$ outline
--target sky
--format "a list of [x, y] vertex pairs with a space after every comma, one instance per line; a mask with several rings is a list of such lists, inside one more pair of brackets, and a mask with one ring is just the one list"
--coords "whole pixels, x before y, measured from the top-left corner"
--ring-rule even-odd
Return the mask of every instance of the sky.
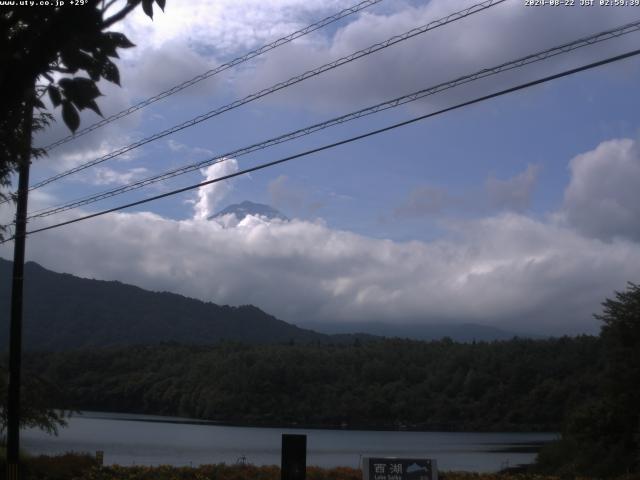
[[[252, 304], [292, 324], [377, 321], [394, 324], [476, 323], [536, 334], [598, 333], [601, 302], [640, 278], [640, 119], [638, 115], [639, 58], [633, 58], [440, 115], [366, 139], [158, 201], [29, 236], [26, 257], [53, 270], [96, 279], [117, 280], [153, 290], [174, 292], [219, 304]], [[30, 193], [30, 211], [35, 211], [205, 159], [527, 55], [640, 19], [639, 7], [529, 7], [521, 0], [509, 1], [425, 33], [245, 105]], [[465, 0], [383, 0], [361, 12], [211, 78], [129, 116], [54, 149], [32, 165], [32, 183], [41, 180], [329, 62], [474, 4]], [[152, 21], [139, 10], [115, 27], [138, 46], [120, 54], [121, 87], [101, 82], [100, 108], [106, 116], [356, 3], [343, 0], [168, 0], [164, 14], [157, 7]], [[400, 107], [222, 163], [108, 200], [31, 222], [30, 228], [42, 227], [216, 177], [354, 136], [522, 83], [637, 48], [640, 32], [631, 34], [461, 86]], [[272, 205], [292, 220], [283, 221], [252, 217], [228, 225], [207, 218], [226, 206], [246, 200]], [[43, 146], [69, 134], [61, 120], [33, 140]], [[82, 127], [100, 119], [91, 111], [82, 114]], [[11, 258], [12, 244], [0, 245], [0, 257]], [[0, 218], [9, 222], [14, 212], [4, 204]]]

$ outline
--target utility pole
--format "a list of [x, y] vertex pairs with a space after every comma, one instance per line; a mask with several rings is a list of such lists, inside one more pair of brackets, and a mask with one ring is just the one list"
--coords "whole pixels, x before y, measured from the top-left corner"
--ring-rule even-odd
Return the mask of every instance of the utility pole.
[[9, 372], [7, 414], [7, 480], [17, 480], [21, 478], [19, 453], [20, 449], [20, 404], [22, 339], [23, 287], [28, 195], [33, 113], [34, 88], [30, 88], [25, 95], [25, 102], [22, 126], [24, 142], [22, 154], [17, 166], [19, 172], [14, 243], [13, 273], [12, 286], [9, 349]]

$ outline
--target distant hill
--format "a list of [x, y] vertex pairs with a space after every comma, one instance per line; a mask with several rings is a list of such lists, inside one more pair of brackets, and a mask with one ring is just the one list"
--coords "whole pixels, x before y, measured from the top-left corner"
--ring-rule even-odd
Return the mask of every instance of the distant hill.
[[301, 327], [307, 328], [327, 334], [334, 334], [363, 332], [372, 335], [394, 338], [405, 338], [417, 340], [439, 340], [446, 337], [458, 342], [509, 340], [515, 337], [528, 338], [543, 338], [543, 337], [515, 332], [490, 326], [475, 324], [396, 324], [380, 322], [341, 322], [311, 323], [300, 323]]
[[[103, 281], [81, 278], [68, 274], [55, 273], [33, 262], [26, 262], [25, 269], [24, 345], [26, 349], [55, 351], [91, 347], [120, 346], [174, 342], [188, 344], [211, 344], [224, 340], [256, 344], [260, 343], [353, 342], [356, 337], [348, 335], [331, 336], [300, 328], [280, 320], [251, 305], [236, 307], [217, 305], [166, 292], [153, 292], [115, 281]], [[0, 313], [3, 319], [8, 319], [12, 263], [0, 258]], [[5, 350], [8, 343], [8, 320], [0, 329], [0, 350]], [[367, 339], [363, 334], [359, 339]]]
[[269, 220], [277, 219], [279, 220], [288, 221], [289, 219], [279, 211], [269, 205], [251, 202], [252, 201], [244, 201], [238, 204], [233, 204], [228, 206], [222, 210], [208, 218], [209, 220], [225, 216], [225, 215], [234, 214], [239, 222], [249, 215], [263, 217]]

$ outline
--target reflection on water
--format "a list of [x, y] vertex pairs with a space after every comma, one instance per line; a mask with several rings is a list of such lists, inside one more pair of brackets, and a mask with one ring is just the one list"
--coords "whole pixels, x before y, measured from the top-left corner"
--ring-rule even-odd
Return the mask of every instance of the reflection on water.
[[172, 417], [138, 415], [86, 413], [69, 418], [69, 426], [61, 430], [58, 437], [52, 437], [38, 430], [28, 429], [23, 431], [22, 442], [24, 449], [34, 454], [57, 454], [69, 451], [93, 453], [98, 450], [104, 451], [104, 464], [137, 465], [151, 465], [168, 464], [177, 466], [216, 463], [234, 463], [244, 456], [248, 462], [258, 465], [279, 464], [281, 435], [286, 432], [307, 434], [308, 464], [326, 467], [343, 466], [358, 467], [361, 456], [395, 456], [436, 458], [441, 470], [495, 471], [508, 466], [532, 462], [535, 457], [535, 446], [554, 439], [557, 435], [549, 433], [467, 433], [318, 430], [236, 427], [222, 426]]

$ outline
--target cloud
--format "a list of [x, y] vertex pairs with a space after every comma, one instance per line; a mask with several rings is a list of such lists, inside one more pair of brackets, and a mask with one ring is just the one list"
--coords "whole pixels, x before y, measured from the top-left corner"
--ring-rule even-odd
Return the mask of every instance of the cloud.
[[176, 141], [174, 139], [170, 139], [166, 142], [171, 152], [185, 154], [189, 156], [189, 158], [194, 158], [204, 156], [212, 156], [214, 152], [206, 148], [198, 147], [194, 147], [186, 145]]
[[[122, 72], [122, 81], [133, 98], [144, 99], [171, 88], [185, 81], [216, 67], [218, 63], [214, 57], [201, 55], [179, 39], [167, 41], [163, 46], [143, 48], [135, 60], [135, 65], [132, 61], [126, 62]], [[218, 78], [214, 77], [184, 90], [181, 95], [190, 95], [209, 96], [219, 88]]]
[[93, 171], [95, 175], [95, 179], [94, 183], [97, 185], [124, 185], [134, 181], [140, 179], [149, 171], [143, 167], [136, 167], [124, 172], [120, 172], [108, 167], [98, 167]]
[[178, 38], [198, 49], [227, 53], [254, 48], [260, 44], [275, 40], [300, 28], [309, 22], [320, 19], [325, 13], [337, 11], [345, 7], [340, 0], [251, 0], [240, 2], [233, 0], [191, 0], [187, 2], [177, 1], [167, 5], [164, 14], [158, 13], [151, 22], [139, 8], [123, 22], [125, 30], [134, 42], [141, 38], [156, 48]]
[[306, 195], [303, 189], [292, 186], [289, 178], [285, 175], [279, 175], [278, 177], [270, 182], [268, 186], [268, 191], [271, 203], [278, 207], [283, 207], [295, 208], [305, 200]]
[[[141, 113], [137, 112], [115, 122], [110, 123], [96, 130], [50, 150], [47, 155], [37, 160], [31, 173], [32, 184], [36, 182], [101, 157], [129, 144], [134, 137], [138, 138], [141, 134], [137, 131], [141, 118]], [[96, 100], [105, 118], [126, 108], [132, 103], [127, 90], [106, 82], [102, 82], [99, 87], [103, 95]], [[53, 109], [49, 107], [49, 112], [54, 114], [54, 120], [51, 125], [34, 136], [34, 146], [45, 146], [72, 134], [62, 120], [60, 108]], [[100, 184], [94, 173], [87, 170], [68, 177], [64, 180], [78, 183]], [[100, 118], [95, 113], [88, 110], [80, 111], [81, 121], [80, 129], [96, 123]], [[141, 150], [133, 150], [108, 161], [109, 163], [126, 161], [130, 161], [143, 155]]]
[[[121, 280], [154, 290], [169, 290], [216, 303], [253, 304], [289, 322], [322, 321], [448, 322], [492, 324], [527, 332], [552, 334], [594, 332], [598, 325], [591, 315], [600, 311], [600, 302], [636, 278], [640, 267], [640, 241], [606, 207], [612, 202], [620, 205], [635, 226], [640, 218], [636, 205], [640, 182], [636, 142], [626, 139], [608, 141], [570, 161], [571, 177], [561, 210], [548, 220], [535, 220], [517, 211], [488, 214], [482, 218], [444, 221], [445, 234], [440, 240], [400, 242], [377, 239], [331, 228], [321, 221], [270, 221], [254, 216], [206, 221], [231, 186], [221, 183], [199, 189], [192, 220], [173, 220], [148, 212], [112, 214], [29, 237], [29, 257], [52, 269], [94, 278]], [[537, 167], [530, 166], [523, 172], [508, 180], [491, 179], [482, 194], [494, 193], [500, 206], [521, 207], [535, 182]], [[426, 188], [416, 191], [405, 207], [407, 215], [446, 211], [449, 193]], [[201, 170], [208, 180], [238, 170], [236, 161], [229, 161]], [[10, 257], [10, 244], [0, 247], [0, 255]], [[36, 194], [33, 205], [52, 200]], [[271, 189], [287, 185], [284, 176]], [[6, 207], [0, 212], [7, 220], [12, 214]], [[57, 221], [78, 215], [65, 212]]]
[[[274, 95], [273, 101], [313, 108], [338, 108], [342, 113], [347, 106], [368, 104], [402, 94], [536, 50], [623, 23], [626, 9], [587, 8], [577, 9], [527, 9], [516, 3], [508, 2], [455, 24], [441, 28], [352, 64]], [[165, 13], [157, 12], [152, 22], [139, 8], [114, 29], [125, 31], [138, 46], [124, 51], [118, 64], [123, 78], [123, 88], [104, 82], [99, 86], [104, 95], [98, 102], [105, 116], [121, 111], [135, 101], [211, 68], [221, 61], [285, 34], [344, 7], [338, 0], [251, 0], [247, 2], [194, 0], [169, 4]], [[452, 12], [451, 2], [435, 0], [419, 7], [407, 6], [406, 2], [393, 2], [367, 10], [334, 26], [281, 48], [224, 76], [224, 82], [239, 95], [250, 93], [416, 26]], [[70, 158], [89, 158], [103, 144], [111, 151], [145, 135], [139, 131], [142, 119], [157, 115], [155, 107], [134, 114], [53, 150], [49, 158], [39, 161], [40, 168], [33, 174], [44, 177], [70, 163]], [[36, 137], [35, 145], [45, 145], [69, 134], [56, 109], [57, 123]], [[462, 95], [513, 83], [510, 77], [475, 86]], [[189, 91], [192, 96], [211, 98], [211, 84], [207, 82]], [[99, 119], [93, 112], [84, 111], [81, 126], [89, 125]], [[595, 54], [586, 51], [571, 54], [574, 64]], [[632, 35], [615, 41], [617, 50], [635, 39]], [[450, 103], [450, 96], [429, 99], [432, 104]], [[214, 90], [226, 99], [229, 92], [218, 83]], [[183, 104], [174, 102], [172, 111], [188, 110]], [[470, 0], [455, 5], [459, 9], [474, 2]], [[612, 50], [611, 46], [595, 49], [599, 53]], [[552, 65], [567, 64], [559, 58]], [[532, 71], [517, 74], [529, 78]], [[531, 44], [531, 38], [537, 39], [535, 49]]]
[[640, 241], [640, 151], [637, 141], [630, 139], [617, 139], [601, 143], [596, 149], [577, 156], [570, 161], [571, 180], [565, 192], [563, 207], [559, 214], [560, 218], [585, 235], [606, 240], [610, 240], [619, 237]]
[[[296, 217], [303, 218], [314, 216], [325, 206], [325, 201], [320, 200], [318, 192], [308, 188], [285, 175], [280, 175], [268, 184], [268, 192], [271, 204]], [[334, 192], [329, 192], [327, 195], [334, 199], [345, 200]]]
[[[321, 75], [321, 79], [306, 81], [266, 100], [306, 108], [343, 111], [347, 107], [367, 105], [413, 92], [461, 76], [626, 23], [625, 13], [619, 9], [591, 8], [556, 10], [523, 8], [518, 2], [507, 2], [488, 10], [418, 36]], [[294, 43], [279, 49], [257, 62], [255, 69], [237, 75], [236, 82], [240, 94], [245, 95], [340, 58], [476, 3], [472, 1], [454, 2], [435, 0], [416, 7], [397, 2], [395, 9], [384, 13], [364, 12], [324, 41], [307, 44]], [[624, 45], [633, 45], [634, 35], [584, 49], [537, 64], [451, 90], [422, 101], [423, 106], [442, 106], [463, 98], [468, 99], [488, 90], [496, 90], [539, 75], [543, 72], [555, 71], [624, 50]]]
[[485, 187], [489, 202], [492, 207], [502, 210], [523, 211], [527, 210], [530, 206], [532, 194], [536, 185], [538, 174], [540, 170], [539, 166], [530, 164], [524, 172], [512, 178], [505, 180], [501, 180], [491, 176], [487, 181]]
[[460, 200], [451, 195], [447, 189], [441, 187], [426, 185], [415, 187], [410, 191], [408, 197], [402, 204], [395, 208], [393, 213], [395, 218], [406, 218], [439, 215], [443, 213], [451, 207], [459, 204]]
[[[222, 181], [198, 188], [197, 199], [194, 204], [194, 220], [205, 220], [215, 213], [220, 201], [231, 191], [232, 187], [228, 181]], [[201, 173], [205, 176], [206, 181], [211, 180], [231, 174], [238, 170], [238, 162], [234, 159], [225, 159], [227, 160], [201, 169]]]
[[[292, 322], [336, 320], [410, 322], [474, 322], [500, 324], [537, 333], [592, 331], [595, 324], [590, 314], [599, 311], [599, 302], [636, 277], [640, 267], [640, 244], [624, 241], [607, 242], [583, 237], [571, 229], [538, 222], [517, 214], [505, 214], [453, 225], [451, 239], [432, 242], [396, 242], [374, 239], [330, 228], [322, 223], [296, 220], [288, 222], [249, 221], [235, 228], [224, 228], [216, 222], [188, 220], [178, 221], [145, 212], [113, 214], [34, 236], [30, 240], [30, 258], [50, 268], [95, 278], [117, 279], [155, 290], [169, 290], [216, 303], [254, 304], [279, 317]], [[7, 246], [0, 251], [7, 258]]]
[[459, 193], [453, 192], [443, 186], [421, 185], [412, 189], [405, 200], [393, 210], [393, 218], [400, 219], [443, 216], [448, 215], [471, 214], [475, 215], [493, 213], [497, 211], [516, 212], [524, 212], [530, 207], [531, 199], [535, 188], [540, 167], [529, 164], [525, 171], [511, 178], [501, 179], [491, 176], [486, 181], [483, 189], [469, 189]]

